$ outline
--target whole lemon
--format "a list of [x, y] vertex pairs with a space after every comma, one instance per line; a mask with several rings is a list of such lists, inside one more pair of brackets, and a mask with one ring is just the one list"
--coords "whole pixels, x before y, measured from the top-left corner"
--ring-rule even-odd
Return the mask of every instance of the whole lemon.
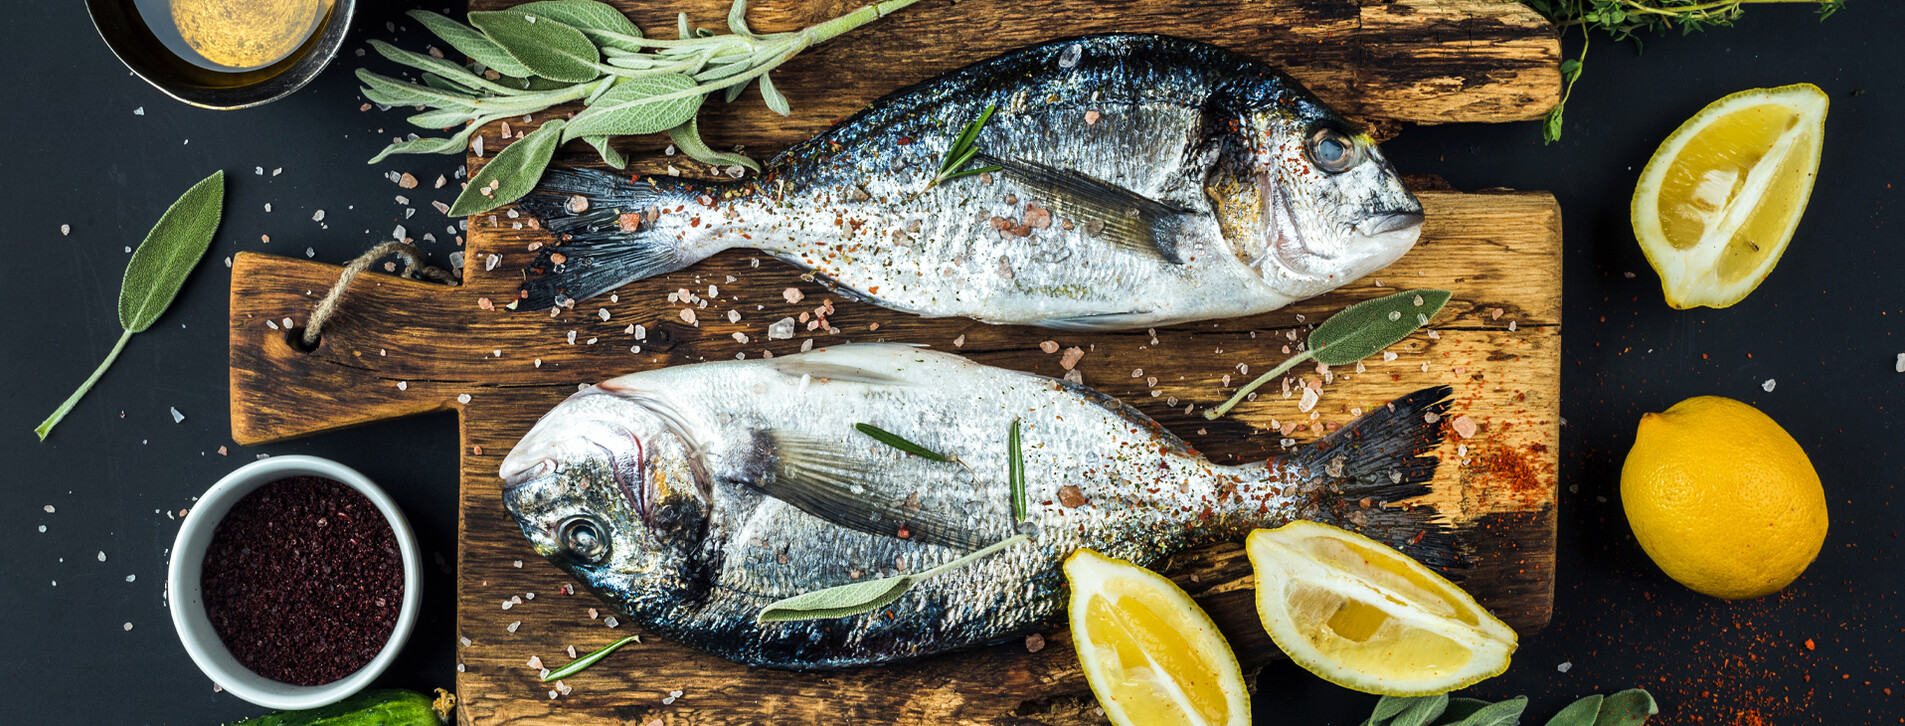
[[1621, 494], [1627, 519], [1643, 549], [1670, 577], [1697, 592], [1725, 599], [1755, 598], [1776, 592], [1794, 581], [1818, 556], [1828, 529], [1827, 506], [1821, 482], [1804, 451], [1783, 428], [1754, 407], [1725, 397], [1703, 396], [1685, 400], [1661, 414], [1644, 414], [1621, 473]]

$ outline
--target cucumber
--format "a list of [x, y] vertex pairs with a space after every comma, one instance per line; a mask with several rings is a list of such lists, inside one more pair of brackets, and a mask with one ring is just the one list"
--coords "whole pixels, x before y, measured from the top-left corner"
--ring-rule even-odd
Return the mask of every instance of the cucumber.
[[314, 709], [277, 712], [237, 722], [231, 726], [443, 726], [445, 720], [441, 718], [430, 697], [413, 691], [397, 689], [386, 689], [361, 692], [334, 704]]

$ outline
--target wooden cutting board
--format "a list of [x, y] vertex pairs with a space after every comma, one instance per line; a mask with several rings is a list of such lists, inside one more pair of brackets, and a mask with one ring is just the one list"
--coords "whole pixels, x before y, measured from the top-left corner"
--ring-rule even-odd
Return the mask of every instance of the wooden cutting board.
[[[914, 317], [836, 297], [774, 259], [737, 250], [579, 305], [558, 317], [485, 308], [508, 299], [545, 233], [502, 213], [471, 218], [464, 287], [454, 288], [369, 273], [354, 281], [316, 351], [291, 347], [285, 326], [299, 327], [341, 269], [309, 261], [245, 253], [234, 260], [231, 306], [231, 386], [234, 439], [250, 445], [429, 411], [458, 410], [462, 451], [458, 581], [460, 719], [467, 724], [997, 723], [1100, 723], [1061, 619], [1036, 653], [1018, 641], [898, 666], [823, 675], [744, 668], [653, 636], [565, 683], [574, 690], [553, 697], [528, 663], [533, 655], [552, 667], [638, 629], [605, 625], [612, 613], [592, 596], [562, 594], [569, 577], [536, 556], [500, 504], [496, 471], [502, 457], [539, 416], [582, 385], [641, 369], [859, 341], [916, 342], [995, 365], [1059, 376], [1067, 372], [1041, 342], [1087, 351], [1076, 367], [1086, 383], [1137, 406], [1219, 462], [1260, 460], [1354, 418], [1355, 413], [1424, 386], [1449, 383], [1458, 391], [1434, 491], [1422, 498], [1447, 514], [1476, 559], [1463, 584], [1525, 637], [1547, 623], [1552, 597], [1561, 302], [1559, 208], [1546, 193], [1422, 191], [1428, 218], [1420, 245], [1393, 267], [1328, 295], [1262, 316], [1146, 331], [1083, 334]], [[1180, 7], [1149, 0], [1044, 0], [1034, 3], [928, 0], [798, 57], [775, 76], [795, 108], [789, 119], [766, 112], [754, 91], [703, 123], [714, 147], [746, 142], [759, 159], [797, 142], [889, 90], [1027, 43], [1091, 32], [1143, 29], [1208, 40], [1283, 66], [1331, 103], [1382, 130], [1402, 123], [1536, 119], [1556, 101], [1558, 48], [1552, 29], [1518, 3], [1483, 0], [1231, 0]], [[1456, 297], [1430, 327], [1363, 365], [1335, 370], [1311, 418], [1277, 385], [1216, 423], [1199, 414], [1284, 356], [1313, 324], [1348, 304], [1409, 287], [1448, 287]], [[1279, 653], [1255, 620], [1248, 564], [1237, 545], [1222, 545], [1173, 557], [1170, 572], [1217, 620], [1249, 672]], [[791, 29], [853, 9], [853, 2], [779, 0], [755, 5], [749, 17], [757, 32]], [[663, 9], [618, 2], [644, 29], [672, 28], [672, 10], [686, 9], [698, 26], [723, 27], [727, 5], [717, 0], [676, 0]], [[767, 324], [812, 311], [830, 299], [837, 333], [803, 330], [791, 340], [766, 341]], [[691, 163], [655, 154], [667, 142], [652, 136], [625, 147], [642, 172]], [[668, 295], [683, 288], [706, 300], [690, 326]], [[1452, 432], [1458, 414], [1477, 425], [1470, 438]], [[1321, 377], [1306, 365], [1291, 373], [1293, 386]], [[507, 0], [475, 0], [473, 10], [503, 7]], [[491, 153], [507, 142], [484, 130]], [[645, 326], [643, 341], [625, 332], [630, 323]]]

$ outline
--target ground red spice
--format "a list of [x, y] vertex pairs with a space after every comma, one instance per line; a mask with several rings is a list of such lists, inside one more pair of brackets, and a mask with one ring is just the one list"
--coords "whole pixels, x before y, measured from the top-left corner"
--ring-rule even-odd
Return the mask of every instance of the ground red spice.
[[208, 616], [224, 644], [242, 665], [268, 678], [296, 685], [319, 685], [341, 679], [368, 663], [389, 639], [400, 610], [404, 586], [401, 556], [392, 529], [381, 513], [362, 493], [333, 480], [317, 477], [296, 477], [268, 483], [239, 501], [218, 525], [204, 560], [201, 588]]

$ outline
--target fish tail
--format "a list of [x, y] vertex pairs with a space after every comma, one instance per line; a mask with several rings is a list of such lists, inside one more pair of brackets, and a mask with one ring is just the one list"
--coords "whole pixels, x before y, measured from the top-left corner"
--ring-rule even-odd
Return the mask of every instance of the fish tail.
[[732, 197], [732, 185], [666, 176], [626, 176], [593, 169], [554, 167], [545, 171], [535, 192], [524, 198], [520, 204], [560, 241], [542, 247], [510, 309], [541, 310], [601, 294], [624, 284], [682, 269], [727, 247], [716, 239], [712, 213], [704, 226], [701, 213], [715, 200]]
[[1304, 446], [1286, 460], [1287, 470], [1308, 481], [1309, 507], [1303, 517], [1339, 526], [1396, 547], [1418, 560], [1439, 569], [1465, 567], [1468, 559], [1459, 551], [1454, 535], [1433, 506], [1398, 503], [1427, 492], [1440, 460], [1427, 453], [1443, 442], [1442, 418], [1450, 404], [1451, 387], [1437, 386], [1421, 389], [1378, 407], [1328, 436]]

